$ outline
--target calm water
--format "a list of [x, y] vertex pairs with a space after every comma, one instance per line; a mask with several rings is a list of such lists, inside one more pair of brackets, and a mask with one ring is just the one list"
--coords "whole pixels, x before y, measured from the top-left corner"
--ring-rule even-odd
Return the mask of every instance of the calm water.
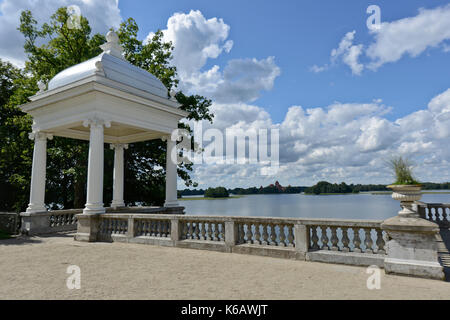
[[[180, 201], [181, 205], [186, 208], [186, 214], [193, 215], [258, 216], [287, 217], [328, 218], [359, 219], [385, 219], [394, 216], [400, 209], [399, 202], [392, 199], [390, 194], [386, 195], [375, 195], [360, 193], [362, 194], [334, 195], [320, 195], [316, 196], [300, 194], [249, 195], [240, 198], [220, 200], [192, 200]], [[421, 201], [432, 203], [450, 203], [450, 194], [423, 194]]]

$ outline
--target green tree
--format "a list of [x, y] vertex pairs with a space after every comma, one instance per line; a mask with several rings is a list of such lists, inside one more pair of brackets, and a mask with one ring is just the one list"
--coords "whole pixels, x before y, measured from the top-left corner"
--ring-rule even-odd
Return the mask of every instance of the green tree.
[[206, 197], [213, 198], [222, 198], [229, 197], [229, 194], [226, 188], [222, 187], [218, 187], [216, 188], [208, 188], [205, 192], [204, 196]]
[[[11, 69], [9, 85], [5, 84], [7, 94], [3, 95], [5, 104], [2, 103], [2, 131], [0, 131], [2, 144], [2, 162], [0, 162], [0, 175], [7, 171], [12, 173], [7, 177], [2, 177], [2, 187], [11, 187], [15, 192], [4, 209], [25, 210], [28, 198], [33, 143], [27, 138], [32, 123], [29, 116], [20, 111], [18, 105], [25, 103], [29, 97], [37, 92], [37, 84], [39, 80], [47, 82], [59, 72], [69, 67], [94, 57], [103, 51], [98, 47], [106, 41], [103, 35], [93, 33], [85, 16], [80, 18], [80, 28], [68, 28], [67, 23], [69, 17], [66, 8], [60, 8], [51, 16], [50, 21], [40, 27], [30, 11], [22, 11], [19, 29], [25, 38], [25, 50], [27, 57], [24, 72], [17, 76], [12, 76], [18, 71]], [[54, 207], [79, 208], [84, 206], [86, 194], [86, 182], [88, 142], [59, 137], [55, 137], [48, 145], [47, 169], [46, 202]], [[125, 154], [125, 198], [127, 202], [133, 204], [140, 202], [144, 204], [160, 205], [164, 202], [166, 145], [161, 140], [154, 140], [132, 144]], [[173, 48], [172, 44], [163, 42], [161, 31], [156, 32], [152, 40], [145, 44], [137, 38], [138, 27], [135, 21], [130, 18], [121, 24], [118, 34], [125, 51], [125, 57], [130, 63], [147, 70], [159, 78], [169, 90], [176, 89], [178, 84], [176, 68], [170, 64]], [[209, 110], [211, 101], [199, 95], [187, 96], [182, 92], [178, 92], [176, 96], [183, 109], [189, 112], [188, 119], [212, 121], [213, 117]], [[113, 151], [105, 147], [105, 179], [104, 202], [109, 203], [112, 197], [112, 181]], [[193, 165], [184, 163], [178, 166], [178, 174], [185, 182], [187, 186], [196, 185], [189, 176]], [[180, 128], [191, 129], [186, 125], [180, 124]]]

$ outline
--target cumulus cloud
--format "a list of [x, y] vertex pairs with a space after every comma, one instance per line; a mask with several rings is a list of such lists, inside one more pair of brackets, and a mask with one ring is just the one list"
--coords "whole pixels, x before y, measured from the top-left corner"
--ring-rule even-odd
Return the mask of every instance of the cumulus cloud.
[[340, 59], [347, 65], [351, 68], [353, 74], [360, 75], [363, 69], [363, 65], [358, 62], [359, 56], [361, 55], [363, 47], [362, 45], [353, 45], [353, 41], [355, 36], [356, 31], [351, 31], [353, 32], [349, 32], [344, 36], [339, 45], [338, 48], [331, 50], [331, 58], [332, 62], [334, 62], [339, 59]]
[[280, 75], [280, 68], [275, 64], [274, 57], [267, 57], [269, 58], [259, 60], [255, 59], [237, 59], [228, 61], [228, 62], [222, 73], [217, 65], [204, 72], [195, 73], [188, 77], [184, 78], [182, 85], [190, 91], [198, 93], [214, 98], [214, 100], [220, 103], [229, 103], [252, 102], [256, 100], [262, 91], [267, 91], [272, 89], [276, 78]]
[[[429, 48], [442, 48], [442, 52], [450, 52], [448, 41], [450, 38], [450, 4], [430, 9], [420, 9], [416, 16], [403, 18], [389, 22], [382, 22], [379, 29], [373, 29], [369, 31], [373, 36], [373, 41], [365, 46], [362, 44], [353, 44], [355, 36], [355, 31], [347, 32], [340, 42], [338, 48], [332, 50], [331, 55], [331, 62], [334, 64], [341, 62], [349, 66], [353, 75], [360, 75], [364, 68], [376, 70], [384, 64], [396, 62], [406, 55], [415, 58]], [[328, 64], [322, 66], [313, 65], [309, 70], [316, 73], [324, 71], [328, 69]], [[359, 60], [363, 57], [367, 60], [363, 63]]]
[[450, 5], [430, 9], [420, 9], [416, 16], [401, 19], [390, 22], [383, 22], [379, 30], [374, 30], [375, 41], [366, 49], [366, 54], [372, 61], [368, 67], [375, 69], [386, 63], [398, 61], [402, 57], [407, 54], [412, 57], [416, 57], [425, 51], [428, 47], [436, 47], [441, 44], [446, 40], [450, 39]]
[[[176, 13], [169, 18], [167, 24], [167, 29], [162, 30], [164, 35], [164, 41], [171, 41], [174, 46], [173, 57], [173, 62], [182, 78], [188, 77], [193, 73], [198, 72], [206, 63], [207, 59], [212, 58], [216, 58], [223, 52], [229, 52], [233, 45], [233, 40], [227, 40], [230, 30], [230, 26], [224, 23], [223, 19], [214, 18], [206, 19], [199, 10], [191, 10], [188, 14], [184, 13]], [[147, 37], [146, 42], [154, 35], [151, 32]]]
[[[170, 41], [174, 44], [173, 63], [177, 68], [180, 80], [180, 88], [185, 91], [192, 92], [210, 97], [219, 103], [244, 103], [256, 101], [261, 92], [272, 89], [275, 80], [280, 74], [280, 68], [276, 65], [274, 57], [268, 57], [264, 59], [246, 58], [229, 60], [222, 71], [217, 64], [206, 70], [202, 70], [209, 59], [216, 59], [223, 53], [229, 53], [233, 46], [233, 41], [228, 39], [230, 28], [223, 20], [215, 17], [207, 20], [199, 10], [192, 10], [188, 13], [176, 13], [168, 19], [167, 28], [163, 30], [164, 41]], [[154, 33], [149, 33], [145, 41], [150, 40]]]
[[194, 176], [206, 186], [212, 184], [211, 177], [215, 177], [213, 185], [219, 183], [230, 187], [272, 184], [276, 177], [282, 184], [305, 185], [313, 184], [320, 180], [326, 180], [334, 182], [365, 183], [389, 183], [393, 179], [385, 162], [394, 154], [400, 154], [411, 158], [416, 165], [415, 170], [417, 177], [423, 181], [446, 181], [450, 179], [448, 168], [450, 157], [449, 143], [450, 139], [450, 88], [435, 97], [422, 109], [393, 121], [386, 118], [391, 109], [378, 100], [368, 103], [337, 103], [324, 107], [305, 108], [301, 106], [291, 106], [282, 122], [274, 123], [268, 113], [262, 108], [254, 105], [240, 104], [214, 104], [213, 108], [217, 122], [210, 126], [221, 130], [228, 128], [239, 128], [243, 130], [280, 129], [280, 168], [275, 176], [261, 176], [257, 165], [221, 164], [195, 166]]
[[25, 0], [3, 0], [0, 4], [0, 58], [11, 62], [19, 66], [23, 66], [26, 58], [23, 48], [24, 40], [23, 36], [17, 29], [20, 23], [20, 15], [23, 10], [30, 10], [36, 20], [40, 23], [47, 22], [52, 14], [59, 8], [64, 6], [77, 5], [81, 10], [81, 14], [87, 17], [90, 23], [93, 32], [106, 33], [109, 28], [113, 27], [117, 28], [121, 21], [120, 11], [118, 7], [118, 0], [37, 0], [33, 1]]

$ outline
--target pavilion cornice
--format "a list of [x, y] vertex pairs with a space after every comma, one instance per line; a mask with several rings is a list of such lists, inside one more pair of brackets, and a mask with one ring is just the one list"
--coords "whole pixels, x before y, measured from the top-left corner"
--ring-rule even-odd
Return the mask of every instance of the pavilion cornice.
[[165, 99], [155, 95], [97, 75], [94, 75], [62, 87], [40, 93], [34, 96], [30, 97], [31, 102], [19, 106], [23, 112], [27, 112], [32, 111], [41, 107], [71, 98], [89, 93], [95, 91], [100, 92], [123, 99], [157, 109], [185, 118], [188, 114], [186, 111], [179, 109], [180, 104], [170, 99]]

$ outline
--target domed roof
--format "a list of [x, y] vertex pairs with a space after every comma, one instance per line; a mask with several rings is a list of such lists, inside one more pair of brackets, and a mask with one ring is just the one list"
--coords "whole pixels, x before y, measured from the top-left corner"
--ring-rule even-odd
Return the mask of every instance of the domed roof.
[[164, 98], [168, 98], [168, 90], [158, 78], [145, 70], [135, 66], [126, 61], [122, 56], [123, 49], [119, 46], [119, 40], [115, 32], [111, 31], [106, 36], [108, 42], [100, 47], [105, 51], [98, 56], [68, 68], [57, 74], [48, 84], [48, 90], [56, 89], [95, 75], [100, 75], [104, 77], [158, 96]]

